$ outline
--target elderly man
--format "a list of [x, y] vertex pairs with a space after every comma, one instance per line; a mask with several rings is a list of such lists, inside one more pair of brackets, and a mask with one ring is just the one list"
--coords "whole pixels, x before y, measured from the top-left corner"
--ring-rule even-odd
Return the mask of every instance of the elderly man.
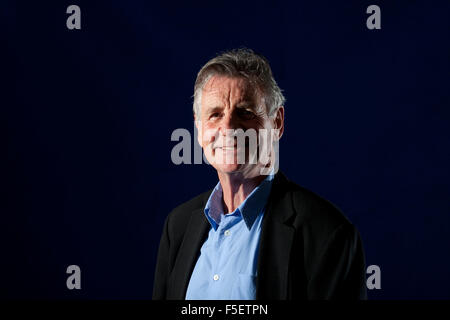
[[[223, 53], [209, 61], [198, 73], [194, 89], [194, 116], [200, 144], [208, 161], [217, 171], [219, 181], [215, 188], [196, 197], [174, 209], [167, 217], [160, 243], [156, 268], [153, 295], [154, 299], [361, 299], [366, 298], [364, 251], [358, 231], [336, 207], [326, 200], [288, 180], [278, 169], [277, 144], [284, 131], [284, 97], [273, 76], [267, 60], [250, 50], [240, 49]], [[239, 140], [239, 133], [258, 133], [252, 138], [250, 134]]]

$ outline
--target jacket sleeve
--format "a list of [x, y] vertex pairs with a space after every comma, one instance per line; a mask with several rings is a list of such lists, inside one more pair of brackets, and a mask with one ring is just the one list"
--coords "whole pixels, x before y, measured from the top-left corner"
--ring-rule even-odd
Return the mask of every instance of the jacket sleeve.
[[365, 260], [363, 247], [360, 235], [356, 228], [351, 223], [345, 223], [337, 228], [331, 235], [325, 244], [318, 256], [319, 258], [316, 262], [308, 283], [307, 291], [308, 299], [345, 300], [352, 300], [367, 299], [366, 285], [365, 280]]
[[169, 271], [169, 253], [170, 243], [168, 229], [168, 223], [169, 217], [167, 217], [164, 226], [163, 231], [160, 242], [159, 247], [156, 266], [154, 279], [153, 294], [153, 300], [162, 300], [166, 299], [167, 286]]

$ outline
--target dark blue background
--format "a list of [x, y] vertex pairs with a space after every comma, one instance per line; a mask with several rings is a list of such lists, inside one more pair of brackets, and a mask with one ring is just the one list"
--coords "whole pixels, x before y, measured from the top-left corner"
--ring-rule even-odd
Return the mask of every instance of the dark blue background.
[[[214, 170], [206, 165], [173, 165], [169, 154], [176, 143], [169, 140], [175, 128], [193, 129], [191, 98], [196, 73], [207, 60], [223, 50], [245, 46], [265, 55], [271, 63], [275, 77], [286, 96], [286, 129], [280, 147], [281, 170], [291, 179], [330, 200], [340, 207], [360, 231], [365, 247], [367, 265], [375, 264], [381, 267], [381, 290], [368, 291], [371, 299], [411, 299], [450, 298], [450, 205], [449, 143], [450, 97], [450, 1], [310, 1], [274, 2], [220, 1], [179, 2], [163, 1], [73, 1], [1, 1], [0, 12], [2, 73], [1, 98], [2, 159], [7, 161], [1, 167], [0, 296], [11, 298], [151, 298], [155, 260], [163, 221], [173, 207], [216, 185], [217, 177]], [[72, 264], [80, 265], [82, 272], [82, 289], [70, 291], [66, 288], [66, 267]], [[71, 3], [81, 6], [82, 30], [68, 30], [66, 9]], [[366, 9], [371, 3], [381, 6], [382, 30], [368, 30]]]

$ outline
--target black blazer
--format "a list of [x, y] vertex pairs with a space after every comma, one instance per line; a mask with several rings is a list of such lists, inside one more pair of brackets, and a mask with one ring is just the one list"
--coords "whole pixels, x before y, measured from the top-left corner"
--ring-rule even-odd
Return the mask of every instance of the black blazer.
[[[363, 247], [359, 232], [334, 205], [308, 190], [288, 180], [282, 173], [278, 172], [275, 176], [262, 223], [258, 261], [258, 275], [256, 283], [256, 299], [366, 299], [365, 272], [365, 261]], [[210, 226], [203, 211], [212, 189], [175, 208], [166, 219], [159, 247], [153, 292], [153, 299], [184, 299], [191, 274], [198, 258], [202, 244], [206, 239]]]

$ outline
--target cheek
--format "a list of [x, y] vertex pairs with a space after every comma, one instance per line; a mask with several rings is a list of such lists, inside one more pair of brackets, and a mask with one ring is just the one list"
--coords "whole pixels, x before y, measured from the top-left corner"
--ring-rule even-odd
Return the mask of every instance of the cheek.
[[201, 138], [203, 146], [205, 146], [213, 142], [216, 138], [218, 134], [218, 129], [213, 125], [209, 124], [205, 124], [202, 128], [202, 138]]

